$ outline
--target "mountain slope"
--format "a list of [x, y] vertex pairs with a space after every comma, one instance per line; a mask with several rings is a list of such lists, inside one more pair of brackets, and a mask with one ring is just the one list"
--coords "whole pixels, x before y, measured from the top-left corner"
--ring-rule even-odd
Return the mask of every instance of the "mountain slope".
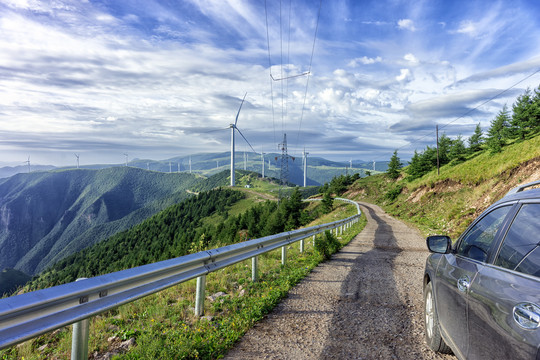
[[129, 167], [118, 167], [99, 170], [91, 170], [81, 169], [24, 174], [18, 174], [0, 183], [0, 269], [13, 268], [32, 275], [69, 254], [87, 247], [119, 231], [127, 229], [168, 206], [180, 201], [188, 196], [185, 190], [202, 180], [191, 174], [171, 174], [147, 171]]
[[348, 197], [358, 200], [364, 200], [381, 205], [388, 213], [405, 221], [413, 223], [426, 234], [448, 234], [454, 239], [465, 230], [468, 225], [490, 205], [501, 198], [510, 190], [520, 184], [540, 180], [540, 135], [527, 140], [506, 145], [500, 153], [491, 154], [487, 151], [482, 152], [457, 165], [446, 165], [441, 167], [439, 176], [435, 169], [422, 177], [412, 181], [402, 175], [398, 180], [392, 180], [383, 174], [359, 179], [347, 192]]

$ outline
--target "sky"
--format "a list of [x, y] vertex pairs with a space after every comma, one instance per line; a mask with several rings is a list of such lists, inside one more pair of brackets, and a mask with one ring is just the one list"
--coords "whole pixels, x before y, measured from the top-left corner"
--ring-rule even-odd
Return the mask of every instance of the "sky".
[[[305, 149], [310, 155], [336, 160], [388, 161], [395, 149], [401, 159], [410, 159], [413, 152], [435, 144], [435, 126], [452, 138], [461, 135], [466, 141], [479, 123], [484, 132], [505, 104], [510, 108], [515, 100], [528, 87], [535, 90], [540, 84], [540, 2], [536, 0], [475, 1], [469, 0], [438, 1], [252, 0], [121, 0], [0, 0], [0, 165], [22, 165], [29, 157], [32, 164], [75, 165], [78, 153], [81, 165], [99, 163], [123, 163], [126, 157], [159, 160], [199, 153], [230, 151], [230, 124], [234, 122], [243, 98], [246, 94], [236, 125], [256, 152], [278, 152], [286, 134], [289, 154], [298, 155]], [[237, 134], [236, 151], [252, 151], [250, 146]]]

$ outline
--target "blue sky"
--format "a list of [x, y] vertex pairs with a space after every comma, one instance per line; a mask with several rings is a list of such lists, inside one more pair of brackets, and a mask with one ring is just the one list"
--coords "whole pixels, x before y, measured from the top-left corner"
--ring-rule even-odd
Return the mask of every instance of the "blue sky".
[[[304, 147], [312, 155], [338, 160], [388, 160], [395, 148], [402, 159], [409, 159], [413, 151], [434, 144], [436, 123], [450, 136], [470, 136], [478, 122], [485, 131], [495, 115], [528, 87], [537, 88], [540, 83], [540, 72], [464, 117], [459, 117], [540, 69], [540, 1], [355, 1], [305, 0], [277, 1], [207, 0], [163, 1], [141, 0], [122, 1], [6, 0], [0, 1], [0, 166], [20, 164], [30, 156], [32, 164], [75, 165], [75, 153], [80, 154], [80, 163], [122, 163], [126, 152], [130, 158], [162, 159], [204, 152], [228, 151], [231, 134], [225, 129], [234, 119], [243, 95], [248, 92], [237, 125], [257, 151], [276, 152], [285, 132], [290, 153], [299, 155]], [[240, 138], [236, 150], [250, 150]]]

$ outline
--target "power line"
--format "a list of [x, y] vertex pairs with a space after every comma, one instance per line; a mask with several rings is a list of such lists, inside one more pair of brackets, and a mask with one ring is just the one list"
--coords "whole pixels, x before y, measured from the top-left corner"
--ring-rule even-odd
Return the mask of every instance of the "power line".
[[[469, 110], [460, 116], [449, 122], [439, 127], [441, 129], [445, 128], [458, 120], [463, 118], [472, 112], [476, 110], [486, 104], [492, 101], [529, 78], [540, 72], [540, 67], [538, 69], [504, 90], [475, 107]], [[419, 142], [421, 140], [433, 135], [435, 133], [431, 131], [425, 135], [418, 138], [414, 140], [407, 145], [400, 146], [395, 150], [399, 150], [404, 148], [409, 147], [414, 144]], [[391, 155], [393, 152], [387, 154]], [[380, 159], [379, 161], [385, 161]]]
[[318, 12], [316, 25], [313, 42], [312, 49], [307, 76], [306, 84], [303, 103], [301, 113], [299, 124], [299, 128], [297, 136], [296, 147], [298, 146], [301, 130], [306, 101], [309, 82], [314, 54], [316, 40], [318, 29], [322, 4], [322, 0], [320, 0], [319, 4], [319, 8]]

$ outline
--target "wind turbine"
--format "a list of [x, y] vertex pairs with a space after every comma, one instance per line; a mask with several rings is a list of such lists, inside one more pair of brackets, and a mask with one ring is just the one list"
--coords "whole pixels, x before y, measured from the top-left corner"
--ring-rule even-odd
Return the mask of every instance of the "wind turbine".
[[303, 187], [306, 187], [307, 185], [307, 156], [309, 153], [305, 151], [305, 147], [303, 153], [303, 171], [304, 169]]
[[189, 158], [189, 172], [191, 175], [192, 171], [192, 168], [191, 155]]
[[264, 154], [263, 149], [261, 149], [261, 153], [262, 169], [262, 176], [263, 180], [265, 176], [265, 165], [264, 158], [265, 152]]
[[233, 187], [235, 186], [235, 171], [234, 173], [235, 167], [235, 129], [241, 135], [254, 152], [255, 151], [249, 142], [236, 125], [237, 125], [238, 117], [245, 99], [247, 92], [246, 92], [243, 98], [237, 113], [234, 124], [230, 124], [229, 128], [231, 129], [231, 177], [230, 186]]
[[124, 155], [126, 159], [125, 165], [127, 168], [128, 164], [128, 154], [126, 153], [124, 153]]
[[31, 170], [30, 163], [30, 156], [28, 156], [28, 160], [23, 162], [23, 163], [28, 165], [28, 173], [30, 173], [30, 168]]
[[76, 154], [74, 154], [77, 160], [77, 169], [79, 169], [79, 156], [81, 155], [74, 153]]

